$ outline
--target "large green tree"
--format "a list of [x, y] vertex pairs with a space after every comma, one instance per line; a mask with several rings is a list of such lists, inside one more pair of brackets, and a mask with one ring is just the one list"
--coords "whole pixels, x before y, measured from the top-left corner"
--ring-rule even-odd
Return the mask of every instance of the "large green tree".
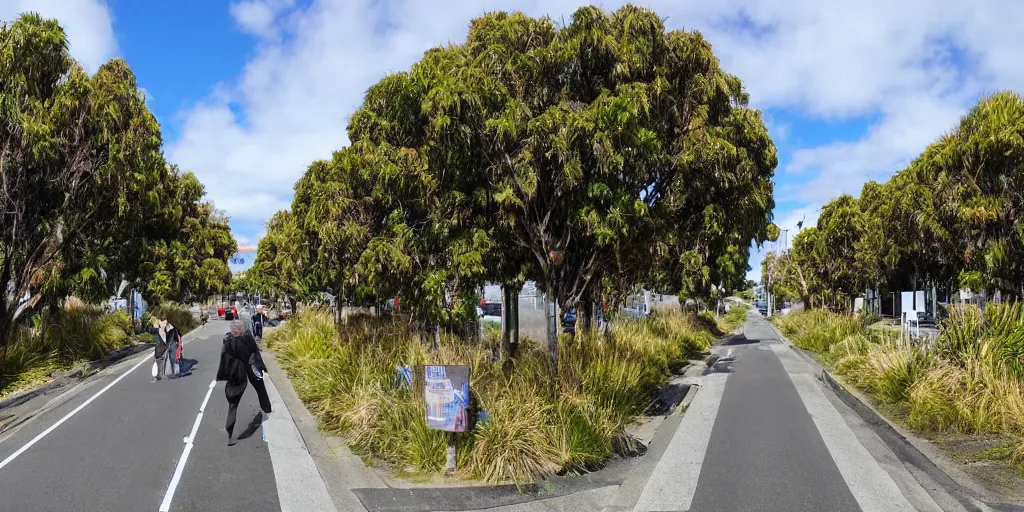
[[[427, 323], [457, 320], [468, 297], [487, 280], [514, 286], [533, 278], [562, 309], [598, 300], [603, 285], [623, 294], [659, 278], [678, 289], [691, 282], [695, 293], [741, 285], [750, 243], [764, 239], [772, 208], [771, 179], [776, 163], [775, 149], [757, 111], [750, 109], [740, 81], [720, 68], [709, 44], [697, 33], [665, 30], [662, 19], [652, 11], [628, 5], [611, 14], [595, 7], [580, 8], [566, 26], [516, 13], [492, 13], [472, 21], [466, 42], [430, 50], [410, 71], [387, 76], [368, 91], [366, 99], [349, 123], [351, 146], [336, 153], [332, 160], [314, 163], [297, 185], [292, 210], [316, 260], [307, 271], [314, 280], [350, 297], [362, 286], [374, 295], [398, 294]], [[549, 347], [555, 355], [558, 344], [550, 338]]]
[[175, 165], [169, 170], [169, 183], [161, 191], [167, 193], [165, 214], [171, 218], [175, 228], [165, 238], [156, 240], [147, 247], [148, 256], [139, 271], [144, 275], [144, 295], [153, 302], [201, 299], [225, 291], [232, 276], [226, 262], [237, 249], [237, 243], [232, 235], [226, 214], [217, 210], [211, 202], [204, 200], [205, 188], [193, 173], [180, 171]]
[[274, 214], [266, 225], [266, 234], [258, 243], [256, 259], [251, 269], [246, 272], [247, 285], [252, 292], [268, 293], [272, 297], [287, 298], [294, 314], [296, 307], [296, 302], [308, 295], [305, 267], [308, 261], [305, 238], [293, 214], [288, 209]]
[[0, 29], [0, 229], [0, 346], [6, 344], [13, 325], [44, 298], [45, 283], [63, 267], [65, 274], [79, 275], [84, 268], [102, 258], [103, 246], [119, 239], [130, 211], [150, 200], [150, 189], [161, 180], [163, 169], [159, 126], [147, 108], [128, 65], [116, 59], [102, 66], [92, 78], [68, 56], [67, 39], [58, 23], [28, 13]]

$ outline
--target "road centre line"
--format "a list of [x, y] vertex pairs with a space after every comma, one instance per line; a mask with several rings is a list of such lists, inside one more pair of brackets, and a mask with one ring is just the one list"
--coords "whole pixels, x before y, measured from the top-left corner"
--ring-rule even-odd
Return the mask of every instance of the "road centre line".
[[182, 474], [189, 455], [192, 449], [195, 438], [202, 419], [205, 408], [218, 381], [214, 380], [210, 384], [208, 390], [202, 403], [190, 433], [189, 436], [184, 438], [185, 447], [175, 469], [169, 485], [159, 509], [160, 512], [169, 512], [171, 503]]
[[150, 358], [144, 358], [115, 379], [88, 399], [34, 438], [1, 462], [0, 463], [0, 469], [2, 469], [27, 450], [95, 400], [144, 363], [149, 362]]

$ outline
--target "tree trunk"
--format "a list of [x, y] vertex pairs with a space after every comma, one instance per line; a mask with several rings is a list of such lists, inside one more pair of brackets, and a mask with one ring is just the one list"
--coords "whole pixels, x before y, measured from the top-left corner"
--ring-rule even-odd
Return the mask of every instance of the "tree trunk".
[[512, 305], [510, 299], [510, 287], [506, 284], [501, 284], [501, 298], [502, 302], [501, 315], [501, 329], [500, 346], [501, 355], [504, 359], [510, 357], [511, 351], [511, 342], [513, 318], [512, 309]]
[[433, 347], [435, 350], [439, 349], [441, 342], [440, 331], [441, 331], [439, 323], [435, 323], [433, 327]]
[[546, 290], [546, 312], [547, 342], [549, 355], [556, 368], [558, 359], [558, 310], [557, 299], [554, 292], [554, 287], [552, 281], [554, 276], [549, 276], [547, 281]]
[[588, 300], [582, 300], [577, 306], [577, 319], [576, 334], [577, 338], [585, 337], [592, 330], [592, 318], [593, 314], [592, 301]]
[[519, 290], [515, 290], [515, 293], [511, 294], [513, 298], [511, 309], [513, 320], [512, 340], [509, 353], [510, 357], [515, 358], [518, 351], [520, 339], [520, 325]]

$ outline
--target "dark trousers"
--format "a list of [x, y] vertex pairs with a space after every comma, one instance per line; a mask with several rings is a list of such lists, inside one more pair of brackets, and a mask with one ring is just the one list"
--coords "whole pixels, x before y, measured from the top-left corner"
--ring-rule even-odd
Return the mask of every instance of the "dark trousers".
[[[231, 385], [229, 382], [225, 387], [225, 394], [229, 404], [228, 413], [226, 423], [226, 429], [229, 435], [232, 435], [236, 421], [237, 407], [246, 389], [247, 385], [246, 381], [242, 381], [239, 385]], [[267, 413], [271, 413], [271, 405], [264, 381], [260, 378], [253, 374], [251, 368], [246, 368], [248, 383], [252, 384], [257, 393], [260, 406], [263, 412]]]

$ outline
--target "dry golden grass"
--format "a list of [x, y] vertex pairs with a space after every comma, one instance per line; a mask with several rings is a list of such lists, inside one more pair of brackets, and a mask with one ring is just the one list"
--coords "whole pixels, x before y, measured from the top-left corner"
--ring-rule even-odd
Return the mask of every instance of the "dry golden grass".
[[507, 372], [502, 362], [492, 362], [487, 342], [476, 344], [445, 336], [439, 349], [406, 330], [403, 324], [383, 323], [364, 317], [352, 318], [339, 333], [329, 313], [312, 311], [297, 316], [267, 336], [268, 346], [278, 354], [298, 393], [326, 430], [345, 434], [355, 449], [392, 464], [400, 472], [438, 472], [444, 467], [446, 434], [426, 428], [423, 393], [394, 387], [397, 365], [462, 364], [470, 365], [473, 400], [491, 416], [468, 433], [459, 434], [458, 463], [462, 476], [494, 482], [528, 482], [559, 471], [585, 471], [599, 466], [612, 457], [628, 423], [648, 405], [671, 372], [690, 356], [708, 348], [714, 338], [704, 321], [675, 312], [663, 312], [645, 320], [616, 322], [609, 337], [562, 338], [556, 373], [543, 348], [526, 339]]

